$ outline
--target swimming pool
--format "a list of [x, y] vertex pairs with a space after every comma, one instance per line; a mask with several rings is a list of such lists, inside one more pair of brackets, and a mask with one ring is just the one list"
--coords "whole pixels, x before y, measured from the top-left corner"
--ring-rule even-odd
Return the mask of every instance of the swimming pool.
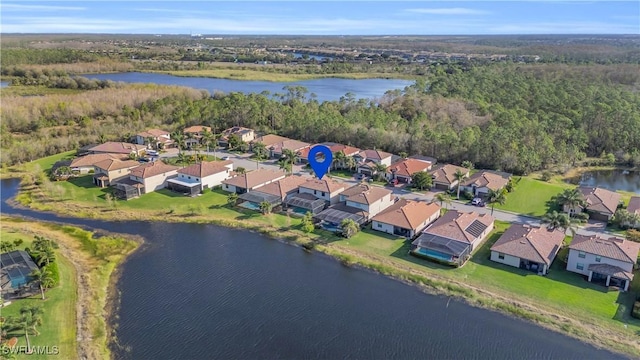
[[239, 206], [250, 210], [254, 210], [259, 211], [260, 209], [259, 205], [256, 204], [248, 201], [247, 201], [237, 205]]
[[440, 260], [450, 262], [452, 262], [452, 256], [436, 251], [429, 249], [420, 248], [415, 251], [415, 252], [422, 255]]

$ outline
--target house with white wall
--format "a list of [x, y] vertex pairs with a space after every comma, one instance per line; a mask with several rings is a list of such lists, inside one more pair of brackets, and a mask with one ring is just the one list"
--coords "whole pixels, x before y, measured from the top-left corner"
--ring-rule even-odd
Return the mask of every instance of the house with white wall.
[[324, 200], [330, 204], [336, 204], [339, 200], [339, 194], [346, 189], [345, 183], [336, 181], [327, 177], [323, 177], [323, 179], [311, 178], [299, 186], [299, 194], [310, 194]]
[[372, 230], [384, 232], [393, 235], [403, 236], [410, 239], [414, 237], [418, 234], [426, 227], [439, 218], [441, 207], [434, 203], [429, 203], [422, 201], [416, 201], [405, 199], [400, 199], [383, 211], [373, 217], [371, 226]]
[[209, 189], [221, 185], [223, 181], [231, 177], [231, 173], [233, 169], [233, 162], [229, 160], [224, 161], [201, 162], [182, 168], [177, 171], [178, 177], [168, 180], [168, 187], [172, 190], [193, 195], [200, 193], [205, 189]]
[[169, 179], [176, 177], [179, 167], [167, 164], [161, 161], [156, 161], [141, 165], [132, 169], [129, 175], [129, 180], [141, 185], [140, 190], [141, 194], [145, 194], [159, 190], [166, 187]]

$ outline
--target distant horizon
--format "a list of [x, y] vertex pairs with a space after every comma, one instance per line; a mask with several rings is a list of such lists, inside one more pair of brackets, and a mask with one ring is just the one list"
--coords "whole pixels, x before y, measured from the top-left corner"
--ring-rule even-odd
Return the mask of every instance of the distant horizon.
[[626, 33], [615, 34], [603, 33], [551, 33], [529, 34], [524, 33], [487, 34], [439, 34], [435, 35], [425, 34], [353, 34], [346, 35], [326, 34], [244, 34], [218, 33], [204, 33], [200, 34], [180, 33], [99, 33], [63, 32], [43, 32], [35, 33], [21, 32], [6, 33], [0, 32], [1, 35], [23, 35], [27, 36], [38, 35], [70, 35], [79, 36], [83, 35], [98, 36], [152, 36], [156, 37], [167, 36], [179, 36], [202, 37], [216, 36], [231, 37], [501, 37], [524, 36], [528, 37], [559, 36], [577, 37], [586, 36], [604, 36], [623, 37], [628, 36], [640, 38], [640, 34]]
[[591, 1], [555, 0], [499, 1], [246, 1], [83, 1], [31, 1], [7, 0], [0, 4], [2, 15], [0, 34], [19, 34], [186, 35], [190, 34], [267, 36], [462, 36], [505, 35], [640, 35], [640, 1]]

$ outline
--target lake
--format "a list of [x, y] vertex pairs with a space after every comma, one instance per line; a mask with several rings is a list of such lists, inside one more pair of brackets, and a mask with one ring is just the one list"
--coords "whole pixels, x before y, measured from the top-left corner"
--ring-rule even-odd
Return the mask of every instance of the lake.
[[132, 72], [124, 73], [92, 74], [82, 75], [88, 78], [93, 79], [119, 81], [130, 83], [153, 83], [165, 85], [176, 85], [208, 90], [212, 94], [216, 91], [228, 92], [260, 93], [268, 90], [271, 94], [287, 92], [282, 87], [289, 86], [303, 86], [308, 89], [307, 98], [312, 93], [317, 96], [317, 100], [321, 102], [338, 100], [347, 93], [353, 93], [356, 98], [365, 98], [372, 99], [383, 96], [386, 91], [402, 89], [413, 84], [413, 81], [396, 79], [362, 79], [358, 80], [348, 79], [328, 78], [291, 82], [248, 81], [199, 77], [181, 77], [163, 74]]
[[6, 87], [10, 85], [10, 83], [6, 81], [0, 81], [0, 88], [2, 88]]
[[121, 296], [117, 336], [123, 348], [112, 347], [116, 359], [466, 359], [624, 359], [619, 356], [520, 320], [486, 310], [472, 307], [446, 297], [428, 295], [413, 287], [371, 272], [347, 267], [323, 254], [306, 252], [255, 233], [209, 225], [135, 222], [112, 222], [67, 218], [7, 206], [5, 201], [16, 194], [19, 181], [11, 179], [1, 181], [2, 212], [64, 222], [93, 228], [142, 235], [147, 243], [124, 263], [118, 286]]
[[[310, 59], [314, 59], [317, 61], [322, 61], [326, 59], [331, 60], [332, 60], [335, 58], [331, 56], [324, 56], [318, 55], [306, 54]], [[291, 54], [293, 55], [295, 59], [299, 59], [303, 57], [305, 54], [295, 52]]]
[[640, 194], [640, 171], [608, 170], [598, 170], [596, 171], [587, 171], [578, 176], [568, 180], [570, 183], [585, 186], [600, 187], [615, 191], [619, 190], [637, 193]]

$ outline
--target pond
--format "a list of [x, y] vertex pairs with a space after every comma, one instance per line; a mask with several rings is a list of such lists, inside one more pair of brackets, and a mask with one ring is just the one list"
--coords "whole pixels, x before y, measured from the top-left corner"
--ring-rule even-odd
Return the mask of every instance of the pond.
[[215, 91], [230, 92], [257, 93], [268, 91], [273, 95], [277, 93], [285, 94], [284, 86], [303, 86], [308, 90], [307, 98], [314, 93], [318, 102], [338, 100], [347, 93], [352, 93], [356, 99], [363, 98], [372, 99], [383, 96], [386, 91], [402, 89], [413, 84], [413, 81], [397, 79], [350, 79], [328, 78], [290, 82], [249, 81], [200, 77], [181, 77], [163, 74], [132, 72], [125, 73], [87, 74], [82, 76], [92, 79], [120, 81], [130, 83], [154, 83], [164, 85], [176, 85], [208, 90], [212, 95]]
[[573, 184], [584, 186], [599, 187], [608, 189], [614, 191], [618, 190], [636, 193], [640, 195], [640, 171], [618, 170], [603, 170], [587, 171], [578, 176], [568, 179], [567, 181]]
[[60, 217], [50, 214], [9, 207], [4, 201], [16, 194], [19, 180], [1, 180], [2, 213], [20, 214], [39, 219], [59, 221], [87, 227], [143, 236], [147, 243], [123, 265], [117, 286], [121, 296], [116, 334], [121, 347], [111, 344], [116, 359], [465, 359], [619, 359], [623, 357], [514, 318], [468, 305], [450, 298], [425, 294], [416, 288], [372, 272], [351, 268], [319, 253], [310, 253], [251, 232], [201, 224], [128, 221], [114, 222]]

